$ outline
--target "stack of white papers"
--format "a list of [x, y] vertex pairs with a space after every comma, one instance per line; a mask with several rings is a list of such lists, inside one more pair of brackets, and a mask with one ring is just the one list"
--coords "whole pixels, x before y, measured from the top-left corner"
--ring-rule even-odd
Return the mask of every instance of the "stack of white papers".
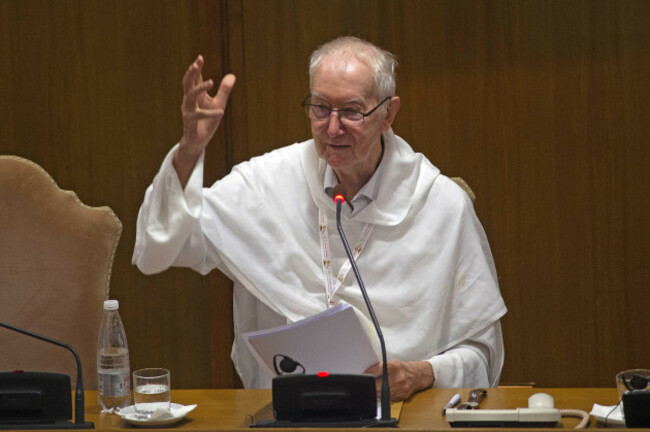
[[301, 373], [303, 367], [306, 374], [315, 374], [322, 371], [334, 373], [360, 374], [380, 361], [379, 343], [374, 328], [368, 319], [362, 316], [360, 320], [355, 311], [349, 304], [342, 303], [319, 314], [294, 323], [279, 327], [247, 333], [243, 335], [256, 359], [271, 377], [278, 375], [275, 370], [274, 364], [287, 357], [298, 363], [296, 373]]

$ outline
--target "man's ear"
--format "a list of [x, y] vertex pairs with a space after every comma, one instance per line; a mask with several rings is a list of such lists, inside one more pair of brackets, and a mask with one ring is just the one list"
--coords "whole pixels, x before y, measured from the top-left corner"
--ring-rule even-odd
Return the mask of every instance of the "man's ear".
[[382, 131], [388, 130], [391, 126], [393, 122], [400, 107], [400, 99], [398, 96], [394, 96], [388, 101], [388, 105], [387, 112], [382, 124]]

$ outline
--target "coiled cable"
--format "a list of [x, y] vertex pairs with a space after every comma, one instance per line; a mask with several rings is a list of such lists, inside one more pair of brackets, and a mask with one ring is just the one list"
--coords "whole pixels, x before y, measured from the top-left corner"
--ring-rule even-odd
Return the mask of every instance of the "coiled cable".
[[573, 417], [582, 418], [582, 420], [576, 425], [575, 429], [580, 429], [584, 428], [588, 426], [590, 422], [590, 418], [588, 413], [582, 410], [572, 409], [561, 409], [560, 412], [562, 417]]

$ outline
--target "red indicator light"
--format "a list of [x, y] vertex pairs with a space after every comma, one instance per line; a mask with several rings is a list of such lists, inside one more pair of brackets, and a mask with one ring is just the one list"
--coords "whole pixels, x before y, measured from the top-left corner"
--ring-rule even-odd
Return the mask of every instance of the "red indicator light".
[[334, 197], [334, 202], [337, 203], [343, 203], [345, 202], [345, 198], [344, 195], [340, 194], [336, 194]]
[[329, 376], [329, 372], [325, 371], [320, 371], [322, 372], [318, 372], [317, 375], [319, 377], [327, 377]]

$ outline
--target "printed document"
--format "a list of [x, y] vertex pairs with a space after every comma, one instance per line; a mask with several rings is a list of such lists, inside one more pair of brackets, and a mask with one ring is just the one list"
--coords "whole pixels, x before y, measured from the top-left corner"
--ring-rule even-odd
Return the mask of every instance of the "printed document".
[[[243, 336], [259, 364], [266, 370], [271, 378], [279, 374], [298, 373], [315, 374], [322, 371], [344, 374], [361, 374], [370, 367], [380, 362], [380, 345], [373, 325], [366, 317], [357, 312], [348, 304], [342, 303], [321, 313], [303, 320], [280, 327], [245, 333]], [[279, 362], [287, 358], [293, 361], [296, 368], [294, 372], [283, 372]]]

